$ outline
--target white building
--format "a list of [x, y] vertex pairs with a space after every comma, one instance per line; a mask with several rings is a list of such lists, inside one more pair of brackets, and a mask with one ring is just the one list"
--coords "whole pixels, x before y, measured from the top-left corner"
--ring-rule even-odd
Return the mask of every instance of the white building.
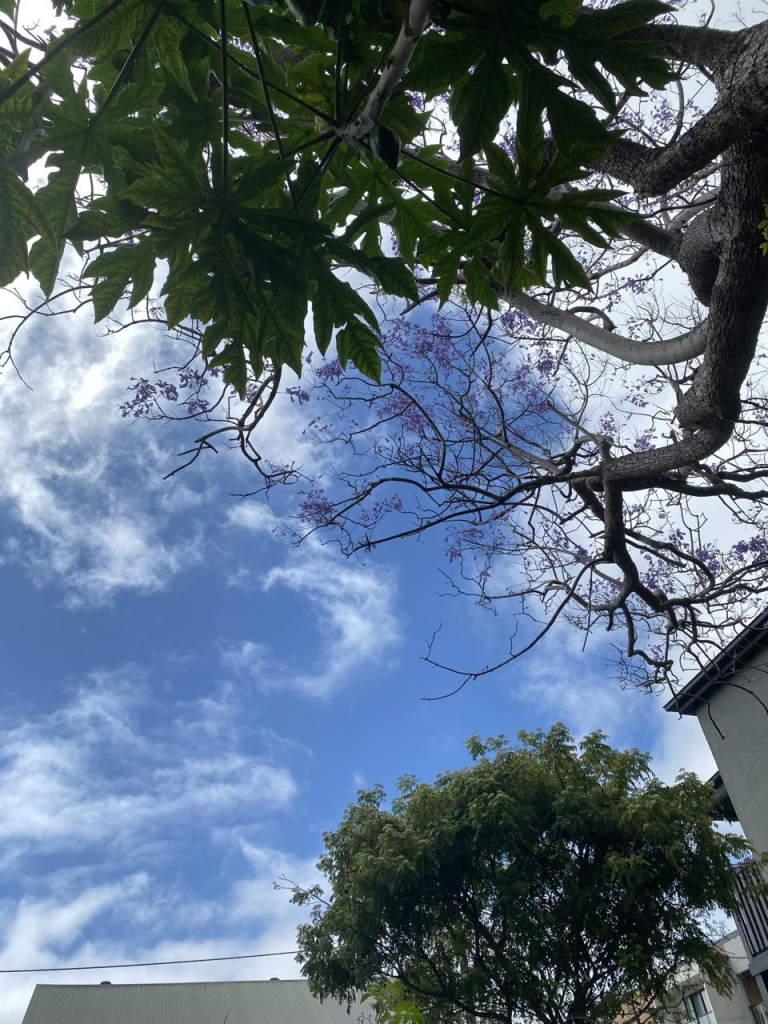
[[[713, 780], [724, 817], [741, 823], [745, 834], [757, 851], [768, 854], [768, 614], [767, 610], [691, 680], [665, 707], [667, 711], [697, 717], [719, 769]], [[744, 943], [750, 973], [760, 988], [764, 1000], [768, 1003], [768, 900], [745, 897], [737, 921]]]
[[310, 994], [307, 981], [301, 980], [281, 981], [275, 979], [268, 981], [206, 982], [166, 984], [129, 984], [37, 985], [22, 1024], [224, 1024], [318, 1024], [355, 1024], [359, 1014], [349, 1014], [346, 1006], [331, 1000], [321, 1002]]
[[740, 934], [736, 931], [724, 938], [720, 944], [727, 954], [735, 976], [732, 994], [728, 997], [719, 995], [703, 978], [695, 967], [681, 977], [678, 987], [670, 990], [663, 1010], [668, 1024], [768, 1024], [768, 1009], [763, 1002], [761, 993], [756, 980], [748, 971], [748, 959]]

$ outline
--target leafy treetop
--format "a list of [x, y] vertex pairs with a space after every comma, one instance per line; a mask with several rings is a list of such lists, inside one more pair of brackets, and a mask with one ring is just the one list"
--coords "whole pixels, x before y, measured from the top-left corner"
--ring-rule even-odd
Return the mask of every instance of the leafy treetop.
[[733, 910], [736, 899], [736, 866], [749, 850], [745, 839], [714, 830], [712, 788], [686, 773], [667, 786], [651, 773], [647, 753], [610, 748], [601, 733], [592, 733], [577, 745], [560, 723], [546, 732], [521, 733], [517, 747], [503, 739], [468, 742], [475, 765], [442, 774], [431, 786], [405, 776], [389, 809], [380, 786], [360, 793], [337, 829], [325, 835], [326, 851], [318, 864], [332, 892], [326, 901], [320, 888], [294, 890], [293, 902], [314, 905], [311, 922], [298, 930], [302, 969], [316, 995], [351, 999], [356, 991], [370, 989], [383, 1006], [386, 1019], [481, 1020], [509, 1023], [518, 1019], [553, 1024], [647, 1019], [681, 967], [695, 961], [720, 992], [729, 990], [731, 975], [727, 960], [706, 927], [706, 916], [718, 908]]

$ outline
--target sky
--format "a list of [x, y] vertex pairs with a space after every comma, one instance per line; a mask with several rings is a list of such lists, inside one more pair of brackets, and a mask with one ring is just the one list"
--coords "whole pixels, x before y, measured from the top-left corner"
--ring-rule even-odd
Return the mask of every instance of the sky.
[[[138, 329], [105, 339], [85, 313], [34, 324], [15, 350], [23, 381], [9, 368], [0, 380], [0, 582], [3, 699], [0, 726], [0, 970], [292, 951], [301, 913], [273, 883], [282, 876], [304, 885], [313, 883], [324, 830], [335, 827], [358, 788], [380, 782], [391, 792], [399, 775], [412, 772], [424, 780], [468, 762], [462, 742], [471, 734], [496, 735], [565, 721], [578, 736], [600, 726], [616, 744], [652, 750], [658, 772], [670, 780], [682, 767], [708, 775], [714, 768], [696, 722], [663, 713], [659, 701], [618, 687], [605, 649], [581, 652], [581, 638], [562, 630], [524, 660], [444, 701], [422, 701], [450, 689], [454, 681], [422, 661], [427, 639], [440, 626], [438, 652], [453, 664], [483, 665], [503, 651], [515, 623], [462, 600], [441, 596], [445, 563], [440, 543], [402, 543], [357, 562], [315, 542], [292, 548], [278, 531], [282, 505], [232, 497], [249, 479], [239, 456], [224, 451], [165, 481], [191, 428], [124, 419], [119, 412], [132, 376], [149, 373], [164, 341], [155, 331]], [[0, 1024], [18, 1024], [36, 981], [160, 981], [297, 976], [291, 956], [204, 965], [36, 976], [0, 974]], [[268, 451], [291, 453], [316, 472], [327, 471], [343, 453], [318, 452], [299, 441], [306, 412], [286, 400], [275, 409], [262, 440]]]
[[[380, 781], [390, 793], [399, 775], [412, 772], [426, 781], [469, 760], [462, 742], [471, 734], [507, 735], [564, 720], [578, 736], [601, 727], [615, 744], [651, 750], [657, 773], [669, 781], [683, 768], [708, 776], [715, 768], [696, 721], [666, 714], [657, 699], [619, 688], [606, 649], [560, 628], [524, 660], [441, 701], [423, 701], [451, 689], [454, 681], [424, 663], [425, 643], [439, 626], [438, 653], [451, 664], [483, 665], [503, 654], [515, 625], [505, 610], [496, 614], [440, 593], [446, 566], [440, 541], [396, 544], [356, 561], [315, 540], [292, 548], [278, 530], [290, 498], [242, 500], [230, 492], [247, 490], [250, 479], [240, 457], [223, 450], [167, 481], [193, 428], [124, 419], [119, 412], [132, 376], [147, 376], [164, 355], [162, 336], [144, 327], [106, 338], [86, 313], [31, 324], [14, 349], [21, 378], [8, 366], [0, 378], [0, 638], [2, 653], [0, 721], [0, 970], [270, 953], [295, 950], [295, 927], [305, 916], [273, 882], [283, 877], [307, 886], [315, 881], [323, 831], [334, 827], [358, 789]], [[42, 975], [0, 975], [0, 1024], [19, 1024], [36, 982], [131, 982], [297, 977], [299, 969], [291, 955], [206, 964]], [[276, 406], [260, 438], [266, 451], [296, 459], [316, 473], [329, 472], [344, 452], [310, 449], [300, 438], [307, 411], [286, 400]]]

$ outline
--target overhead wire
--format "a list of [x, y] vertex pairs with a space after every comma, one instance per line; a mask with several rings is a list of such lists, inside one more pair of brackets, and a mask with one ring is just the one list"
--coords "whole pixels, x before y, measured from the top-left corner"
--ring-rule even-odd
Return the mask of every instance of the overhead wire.
[[252, 959], [281, 956], [297, 955], [299, 950], [266, 953], [246, 954], [188, 959], [146, 962], [139, 962], [73, 966], [63, 966], [32, 968], [14, 968], [0, 969], [0, 974], [17, 974], [80, 971], [121, 969], [126, 968], [177, 965]]

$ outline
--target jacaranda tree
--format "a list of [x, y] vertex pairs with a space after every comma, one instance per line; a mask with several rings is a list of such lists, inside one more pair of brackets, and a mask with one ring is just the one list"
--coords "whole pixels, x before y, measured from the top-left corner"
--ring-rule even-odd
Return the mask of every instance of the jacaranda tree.
[[612, 749], [598, 732], [576, 745], [562, 724], [548, 731], [523, 734], [515, 748], [503, 740], [469, 742], [475, 765], [443, 774], [431, 786], [406, 776], [389, 808], [379, 787], [361, 792], [337, 829], [325, 834], [326, 851], [318, 864], [330, 891], [294, 885], [294, 902], [313, 906], [311, 922], [298, 929], [301, 967], [315, 995], [349, 999], [366, 990], [379, 997], [393, 1020], [398, 1002], [413, 1020], [415, 1008], [426, 1021], [537, 1022], [541, 1024], [606, 1024], [654, 1020], [658, 1004], [683, 968], [695, 962], [719, 991], [728, 991], [733, 977], [728, 961], [707, 927], [707, 916], [718, 907], [730, 910], [735, 906], [736, 861], [746, 854], [745, 840], [713, 828], [713, 790], [690, 774], [668, 787], [653, 776], [645, 753]]
[[[348, 439], [358, 450], [334, 487], [308, 486], [302, 513], [308, 527], [334, 530], [347, 550], [364, 549], [391, 537], [447, 526], [450, 551], [481, 601], [503, 599], [549, 626], [565, 615], [585, 628], [618, 626], [629, 673], [645, 683], [674, 680], [679, 655], [701, 663], [748, 616], [767, 589], [765, 416], [758, 337], [768, 303], [768, 261], [761, 250], [768, 183], [768, 21], [733, 32], [687, 23], [660, 0], [582, 1], [400, 0], [76, 0], [59, 4], [56, 30], [39, 33], [12, 0], [0, 0], [0, 284], [31, 271], [43, 292], [11, 325], [7, 352], [30, 315], [91, 301], [96, 320], [163, 324], [191, 346], [179, 380], [137, 381], [126, 413], [152, 412], [161, 398], [210, 423], [190, 458], [222, 439], [233, 439], [269, 483], [296, 478], [292, 468], [264, 464], [255, 430], [286, 383], [284, 367], [311, 378], [286, 388], [297, 402], [327, 397], [308, 430], [319, 440]], [[509, 552], [515, 559], [514, 584], [494, 585], [493, 558]], [[714, 518], [740, 527], [738, 542], [724, 545], [705, 525]], [[315, 351], [328, 359], [309, 371], [305, 359]], [[366, 293], [378, 295], [384, 323]]]

